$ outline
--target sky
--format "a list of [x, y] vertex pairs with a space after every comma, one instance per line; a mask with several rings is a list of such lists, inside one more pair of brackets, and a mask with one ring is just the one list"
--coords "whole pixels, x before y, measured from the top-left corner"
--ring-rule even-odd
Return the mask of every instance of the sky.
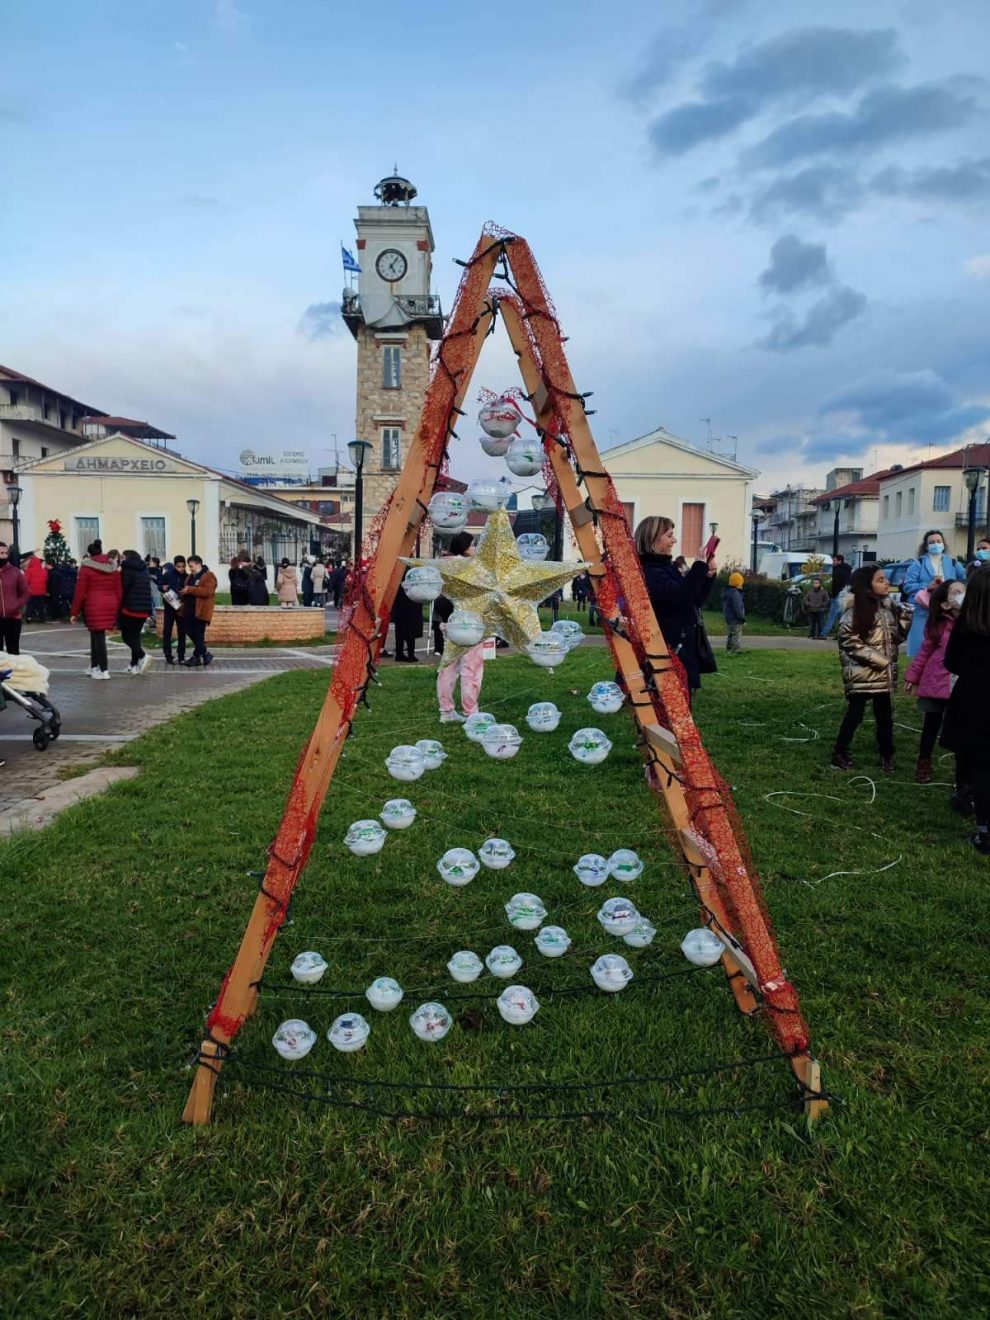
[[[321, 465], [354, 434], [355, 343], [333, 311], [342, 287], [339, 241], [351, 245], [355, 212], [394, 164], [415, 183], [436, 235], [434, 286], [449, 311], [463, 259], [489, 218], [528, 239], [559, 312], [578, 389], [593, 390], [595, 436], [603, 449], [661, 426], [703, 445], [709, 430], [761, 474], [760, 489], [801, 481], [820, 486], [828, 467], [911, 461], [990, 434], [990, 86], [990, 7], [982, 0], [956, 0], [948, 7], [912, 0], [669, 0], [412, 3], [388, 0], [364, 7], [308, 0], [6, 0], [0, 130], [4, 166], [0, 183], [0, 362], [109, 412], [141, 418], [176, 434], [182, 453], [233, 470], [240, 449], [303, 448]], [[505, 340], [489, 340], [474, 383], [497, 388], [518, 382]], [[452, 470], [478, 476], [490, 466], [464, 427]]]

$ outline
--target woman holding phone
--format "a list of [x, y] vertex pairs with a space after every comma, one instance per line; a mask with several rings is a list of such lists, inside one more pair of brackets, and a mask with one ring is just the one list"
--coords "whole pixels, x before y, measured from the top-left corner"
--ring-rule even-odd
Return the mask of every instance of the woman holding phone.
[[642, 566], [651, 603], [662, 633], [672, 653], [678, 656], [685, 668], [690, 694], [701, 688], [701, 673], [716, 671], [716, 665], [699, 613], [711, 591], [718, 570], [714, 555], [715, 545], [711, 542], [704, 549], [709, 552], [706, 558], [698, 559], [683, 575], [674, 562], [673, 553], [677, 541], [674, 522], [667, 517], [651, 516], [639, 522], [634, 535], [635, 546]]

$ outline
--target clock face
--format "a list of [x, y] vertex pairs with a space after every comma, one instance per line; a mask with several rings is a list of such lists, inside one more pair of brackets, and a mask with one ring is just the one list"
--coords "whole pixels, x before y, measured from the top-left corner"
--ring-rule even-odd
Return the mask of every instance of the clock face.
[[399, 281], [403, 278], [407, 270], [407, 262], [405, 256], [397, 249], [385, 249], [378, 256], [376, 262], [376, 271], [383, 280], [390, 283]]

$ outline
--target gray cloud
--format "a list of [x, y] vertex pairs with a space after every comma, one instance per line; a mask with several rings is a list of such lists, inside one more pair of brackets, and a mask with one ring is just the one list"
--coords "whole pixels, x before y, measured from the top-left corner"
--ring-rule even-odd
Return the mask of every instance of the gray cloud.
[[330, 336], [337, 332], [341, 326], [341, 304], [337, 302], [327, 302], [308, 305], [298, 323], [297, 331], [312, 341]]
[[842, 458], [860, 457], [879, 442], [877, 436], [869, 432], [827, 432], [812, 436], [802, 448], [802, 457], [809, 462], [827, 462]]
[[824, 346], [831, 342], [842, 328], [863, 313], [867, 304], [866, 296], [848, 286], [836, 285], [806, 311], [803, 317], [798, 318], [790, 308], [779, 308], [775, 314], [775, 321], [767, 335], [757, 345], [771, 352], [785, 353], [809, 346]]
[[668, 26], [657, 33], [643, 58], [639, 69], [620, 89], [622, 94], [633, 101], [641, 101], [671, 80], [683, 66], [696, 57], [709, 43], [718, 26], [738, 16], [744, 8], [745, 0], [701, 0], [694, 7], [687, 23], [679, 26]]
[[847, 417], [855, 429], [854, 436], [865, 436], [864, 446], [886, 440], [923, 444], [949, 442], [971, 427], [990, 420], [990, 406], [961, 400], [945, 379], [929, 368], [918, 372], [902, 373], [891, 370], [877, 372], [832, 395], [823, 402], [818, 410], [821, 417]]
[[813, 27], [790, 31], [744, 50], [731, 64], [715, 63], [707, 68], [700, 84], [708, 98], [745, 97], [759, 104], [791, 97], [853, 93], [871, 79], [890, 74], [905, 62], [897, 47], [897, 33], [893, 30], [858, 30]]
[[659, 154], [681, 156], [703, 142], [716, 140], [728, 135], [753, 114], [752, 103], [743, 98], [727, 98], [716, 100], [685, 103], [661, 115], [649, 124], [647, 131], [651, 143]]
[[964, 203], [982, 200], [990, 195], [990, 156], [974, 160], [964, 159], [953, 165], [922, 168], [907, 170], [899, 166], [891, 166], [877, 174], [870, 182], [871, 190], [884, 195], [905, 197], [913, 200]]
[[785, 215], [805, 215], [820, 221], [836, 221], [860, 205], [864, 195], [864, 187], [855, 170], [826, 163], [807, 167], [791, 175], [781, 175], [755, 192], [749, 201], [749, 217], [759, 223], [767, 223]]
[[765, 293], [788, 294], [810, 285], [826, 285], [832, 283], [834, 278], [828, 262], [825, 245], [806, 243], [792, 233], [777, 240], [771, 249], [769, 266], [760, 274], [758, 282]]

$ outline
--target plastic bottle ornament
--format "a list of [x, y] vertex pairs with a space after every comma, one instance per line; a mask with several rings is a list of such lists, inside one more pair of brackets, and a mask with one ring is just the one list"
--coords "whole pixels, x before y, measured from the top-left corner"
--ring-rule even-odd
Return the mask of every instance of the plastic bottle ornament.
[[409, 800], [401, 798], [387, 800], [380, 814], [380, 818], [389, 830], [399, 830], [408, 828], [415, 820], [417, 813], [415, 808]]
[[550, 547], [546, 537], [539, 533], [522, 533], [516, 540], [518, 552], [523, 559], [529, 561], [541, 561], [547, 559], [550, 551]]
[[316, 1034], [303, 1019], [290, 1019], [281, 1023], [272, 1039], [273, 1046], [282, 1058], [288, 1060], [302, 1059], [309, 1053], [316, 1041]]
[[581, 856], [572, 869], [582, 884], [591, 887], [596, 887], [604, 883], [610, 873], [609, 860], [598, 854], [586, 854]]
[[440, 768], [447, 756], [442, 743], [434, 739], [419, 739], [415, 745], [423, 756], [426, 770], [432, 770]]
[[551, 631], [543, 631], [525, 646], [527, 654], [533, 662], [542, 667], [551, 668], [560, 663], [565, 659], [568, 653], [568, 647], [559, 634], [555, 634]]
[[632, 849], [617, 849], [611, 855], [608, 860], [610, 874], [616, 879], [623, 882], [629, 882], [635, 880], [643, 873], [644, 863]]
[[388, 833], [377, 820], [365, 819], [354, 822], [349, 828], [345, 837], [344, 842], [348, 849], [356, 856], [368, 856], [380, 852]]
[[478, 855], [482, 863], [489, 869], [498, 870], [507, 868], [515, 857], [516, 853], [508, 841], [498, 838], [490, 838], [479, 849]]
[[428, 507], [430, 517], [436, 530], [440, 532], [455, 532], [461, 530], [466, 525], [470, 511], [470, 503], [466, 496], [458, 492], [450, 491], [441, 491], [435, 493], [430, 499]]
[[561, 637], [570, 650], [584, 641], [585, 635], [579, 623], [574, 620], [564, 619], [559, 619], [551, 625], [550, 631]]
[[490, 479], [476, 479], [468, 484], [466, 494], [472, 506], [485, 512], [493, 512], [507, 504], [512, 492], [511, 484], [504, 477], [498, 480]]
[[509, 922], [516, 930], [529, 931], [537, 929], [548, 913], [539, 896], [526, 892], [514, 894], [504, 907]]
[[480, 438], [480, 445], [485, 454], [492, 457], [504, 457], [511, 443], [511, 432], [507, 435], [498, 437], [485, 435]]
[[447, 963], [447, 967], [454, 980], [460, 983], [470, 983], [477, 980], [484, 968], [482, 961], [473, 951], [462, 950], [455, 953]]
[[582, 728], [575, 733], [568, 744], [569, 750], [574, 758], [582, 764], [597, 765], [606, 759], [612, 747], [612, 743], [601, 730], [594, 728]]
[[539, 952], [543, 955], [550, 958], [557, 958], [563, 956], [573, 942], [564, 928], [552, 925], [541, 928], [534, 941]]
[[521, 418], [520, 411], [508, 396], [502, 396], [484, 404], [478, 414], [478, 423], [487, 436], [499, 439], [510, 437], [515, 431]]
[[713, 966], [721, 957], [725, 947], [721, 940], [705, 927], [690, 930], [681, 943], [681, 949], [685, 956], [692, 964], [703, 967]]
[[409, 745], [399, 745], [392, 750], [385, 762], [386, 766], [393, 778], [405, 782], [411, 782], [419, 779], [425, 771], [425, 763], [422, 754], [417, 747]]
[[494, 759], [501, 760], [512, 759], [518, 752], [521, 746], [522, 739], [514, 725], [505, 723], [495, 723], [482, 735], [481, 742], [486, 754]]
[[469, 610], [455, 609], [451, 614], [447, 622], [446, 631], [446, 637], [454, 644], [465, 647], [475, 646], [483, 640], [485, 635], [485, 626], [481, 616], [475, 612]]
[[598, 919], [606, 933], [616, 936], [625, 936], [633, 931], [640, 917], [638, 910], [630, 901], [624, 898], [615, 897], [607, 900], [597, 914]]
[[599, 714], [610, 714], [615, 713], [623, 706], [625, 695], [617, 683], [610, 681], [600, 681], [593, 684], [587, 695], [587, 699], [593, 710]]
[[651, 944], [656, 935], [656, 928], [646, 918], [640, 917], [632, 931], [623, 937], [625, 944], [633, 948], [644, 948]]
[[531, 705], [526, 716], [526, 722], [530, 729], [536, 732], [550, 732], [556, 730], [561, 718], [561, 713], [554, 703], [548, 702], [539, 702]]
[[505, 460], [510, 470], [517, 476], [531, 476], [541, 472], [544, 461], [544, 452], [539, 439], [519, 436], [511, 442], [505, 456]]
[[404, 991], [398, 982], [391, 977], [383, 976], [377, 978], [370, 984], [365, 992], [365, 996], [371, 1006], [379, 1012], [390, 1012], [396, 1008], [404, 997]]
[[511, 1025], [522, 1025], [532, 1020], [540, 1006], [533, 992], [525, 986], [508, 986], [496, 1000], [499, 1012], [505, 1022]]
[[410, 600], [417, 603], [428, 603], [437, 599], [442, 593], [443, 581], [438, 569], [430, 566], [409, 567], [402, 582], [403, 589]]
[[479, 711], [469, 716], [463, 726], [466, 736], [472, 741], [479, 742], [484, 735], [496, 722], [493, 714]]
[[500, 979], [507, 979], [514, 975], [522, 966], [523, 960], [513, 947], [505, 945], [500, 945], [493, 948], [485, 958], [485, 963], [492, 975]]
[[449, 1031], [453, 1022], [451, 1015], [442, 1004], [430, 1001], [421, 1005], [410, 1016], [409, 1023], [415, 1035], [423, 1041], [435, 1042], [441, 1040]]
[[318, 983], [326, 971], [328, 966], [327, 962], [318, 952], [306, 951], [298, 955], [293, 961], [290, 968], [293, 978], [300, 984], [309, 985]]
[[452, 886], [459, 887], [467, 884], [477, 875], [481, 865], [472, 851], [462, 848], [453, 848], [448, 850], [437, 863], [437, 869], [444, 880]]
[[591, 968], [591, 975], [598, 988], [610, 992], [616, 992], [622, 990], [633, 977], [633, 973], [626, 960], [618, 955], [605, 954], [598, 958]]
[[370, 1034], [370, 1026], [364, 1017], [355, 1013], [347, 1013], [336, 1017], [328, 1032], [328, 1039], [333, 1047], [341, 1052], [354, 1052], [362, 1048]]

